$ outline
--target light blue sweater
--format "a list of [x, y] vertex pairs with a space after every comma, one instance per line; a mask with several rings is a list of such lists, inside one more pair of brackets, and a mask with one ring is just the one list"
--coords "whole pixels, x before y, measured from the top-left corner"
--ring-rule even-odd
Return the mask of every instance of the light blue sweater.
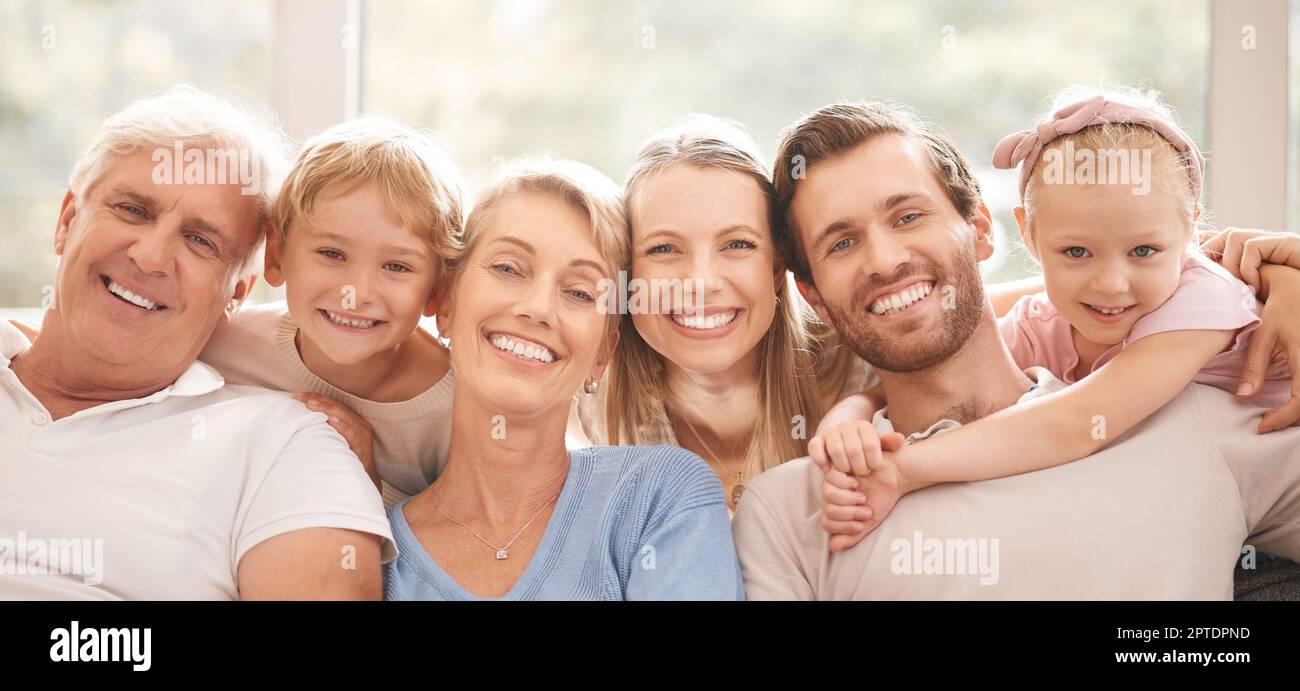
[[[626, 446], [571, 449], [569, 473], [543, 537], [523, 574], [502, 600], [744, 600], [743, 583], [733, 544], [721, 483], [712, 470], [694, 454], [674, 446]], [[401, 556], [385, 565], [385, 600], [480, 600], [463, 588], [442, 569], [422, 547], [405, 520], [402, 502], [389, 511], [389, 521]]]

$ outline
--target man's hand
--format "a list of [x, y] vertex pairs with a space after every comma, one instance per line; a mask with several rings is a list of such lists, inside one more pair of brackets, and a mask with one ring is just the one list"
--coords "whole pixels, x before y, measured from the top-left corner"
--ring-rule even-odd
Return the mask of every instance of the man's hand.
[[1291, 371], [1291, 399], [1279, 408], [1266, 412], [1257, 429], [1258, 433], [1267, 433], [1298, 424], [1300, 420], [1300, 271], [1283, 266], [1263, 266], [1261, 273], [1265, 285], [1272, 296], [1264, 305], [1260, 325], [1253, 333], [1237, 394], [1248, 396], [1260, 390], [1271, 363], [1278, 360], [1286, 360]]
[[886, 518], [899, 498], [907, 491], [894, 454], [903, 447], [905, 438], [899, 433], [890, 433], [879, 439], [872, 453], [864, 453], [862, 457], [870, 459], [865, 474], [850, 475], [833, 466], [828, 466], [823, 483], [823, 505], [822, 528], [832, 535], [829, 546], [832, 553], [852, 547], [873, 530]]
[[1251, 286], [1260, 300], [1267, 300], [1269, 290], [1260, 276], [1261, 266], [1265, 264], [1284, 265], [1300, 271], [1300, 236], [1292, 233], [1247, 229], [1228, 228], [1202, 243], [1201, 248], [1204, 253], [1217, 261], [1235, 276]]

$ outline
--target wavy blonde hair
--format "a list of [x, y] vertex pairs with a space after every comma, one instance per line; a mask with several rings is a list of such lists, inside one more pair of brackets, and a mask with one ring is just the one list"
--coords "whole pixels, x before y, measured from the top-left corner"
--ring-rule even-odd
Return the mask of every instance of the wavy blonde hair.
[[[566, 203], [586, 216], [590, 224], [591, 237], [611, 276], [627, 269], [630, 253], [630, 234], [627, 230], [622, 196], [617, 184], [587, 164], [565, 159], [538, 158], [513, 160], [488, 187], [481, 191], [462, 229], [448, 235], [443, 257], [448, 286], [453, 285], [464, 270], [465, 260], [472, 252], [492, 211], [502, 200], [519, 193], [534, 193], [552, 196]], [[621, 316], [615, 310], [608, 315], [607, 333], [617, 327]]]
[[[800, 297], [788, 278], [777, 292], [781, 299], [771, 325], [759, 343], [759, 377], [758, 412], [742, 475], [742, 482], [780, 463], [807, 454], [807, 440], [827, 407], [840, 397], [856, 356], [841, 344], [835, 331], [818, 320], [811, 308]], [[770, 229], [774, 228], [775, 211], [772, 181], [751, 137], [736, 123], [712, 116], [693, 115], [649, 137], [636, 156], [624, 186], [629, 236], [642, 183], [660, 172], [677, 165], [728, 170], [752, 177], [764, 195]], [[629, 319], [620, 325], [620, 338], [611, 368], [606, 374], [598, 407], [603, 413], [603, 425], [594, 425], [598, 443], [632, 445], [645, 443], [643, 431], [666, 403], [665, 358], [648, 345]], [[792, 428], [798, 415], [803, 417], [805, 434], [799, 439]]]
[[284, 182], [273, 208], [273, 242], [283, 242], [294, 224], [310, 220], [315, 206], [320, 199], [331, 195], [346, 194], [368, 184], [376, 184], [382, 191], [388, 207], [404, 226], [432, 248], [438, 257], [445, 256], [452, 238], [463, 233], [465, 200], [463, 175], [450, 157], [437, 143], [434, 135], [382, 117], [368, 116], [336, 125], [316, 135], [305, 143]]
[[[1213, 227], [1200, 199], [1193, 194], [1191, 184], [1191, 170], [1197, 163], [1177, 150], [1172, 143], [1151, 127], [1139, 123], [1117, 122], [1092, 125], [1054, 139], [1044, 146], [1031, 173], [1023, 201], [1027, 222], [1032, 226], [1034, 216], [1032, 210], [1043, 185], [1047, 167], [1042, 165], [1046, 151], [1060, 150], [1070, 143], [1076, 152], [1086, 150], [1097, 152], [1116, 149], [1150, 151], [1152, 155], [1152, 186], [1181, 200], [1185, 219], [1189, 226], [1189, 242], [1199, 233], [1211, 231]], [[1067, 106], [1102, 94], [1107, 100], [1139, 107], [1158, 114], [1172, 123], [1178, 122], [1171, 107], [1163, 101], [1160, 92], [1149, 88], [1112, 85], [1103, 88], [1075, 85], [1062, 90], [1054, 96], [1052, 108], [1044, 117]]]

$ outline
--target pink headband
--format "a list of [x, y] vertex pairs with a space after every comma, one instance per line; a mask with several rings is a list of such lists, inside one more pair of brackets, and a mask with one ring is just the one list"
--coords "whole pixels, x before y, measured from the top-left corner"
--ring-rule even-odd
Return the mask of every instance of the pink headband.
[[1013, 169], [1017, 163], [1021, 164], [1019, 190], [1022, 203], [1035, 164], [1044, 146], [1058, 137], [1077, 132], [1088, 126], [1110, 123], [1128, 123], [1144, 125], [1153, 129], [1194, 164], [1188, 168], [1193, 196], [1199, 200], [1202, 187], [1202, 174], [1205, 162], [1194, 141], [1176, 125], [1161, 115], [1141, 107], [1108, 100], [1099, 95], [1090, 99], [1071, 104], [1057, 111], [1047, 120], [1039, 123], [1034, 129], [1021, 131], [1004, 137], [995, 148], [992, 159], [993, 166], [998, 169]]

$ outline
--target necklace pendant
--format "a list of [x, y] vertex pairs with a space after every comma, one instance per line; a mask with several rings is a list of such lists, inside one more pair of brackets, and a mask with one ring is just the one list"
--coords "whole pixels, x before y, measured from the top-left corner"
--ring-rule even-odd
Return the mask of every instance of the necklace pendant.
[[503, 549], [501, 550], [497, 550], [496, 555], [496, 559], [500, 560], [504, 560], [508, 558], [508, 552]]
[[737, 483], [734, 487], [731, 493], [731, 500], [733, 504], [738, 504], [745, 490], [745, 485], [741, 483]]

